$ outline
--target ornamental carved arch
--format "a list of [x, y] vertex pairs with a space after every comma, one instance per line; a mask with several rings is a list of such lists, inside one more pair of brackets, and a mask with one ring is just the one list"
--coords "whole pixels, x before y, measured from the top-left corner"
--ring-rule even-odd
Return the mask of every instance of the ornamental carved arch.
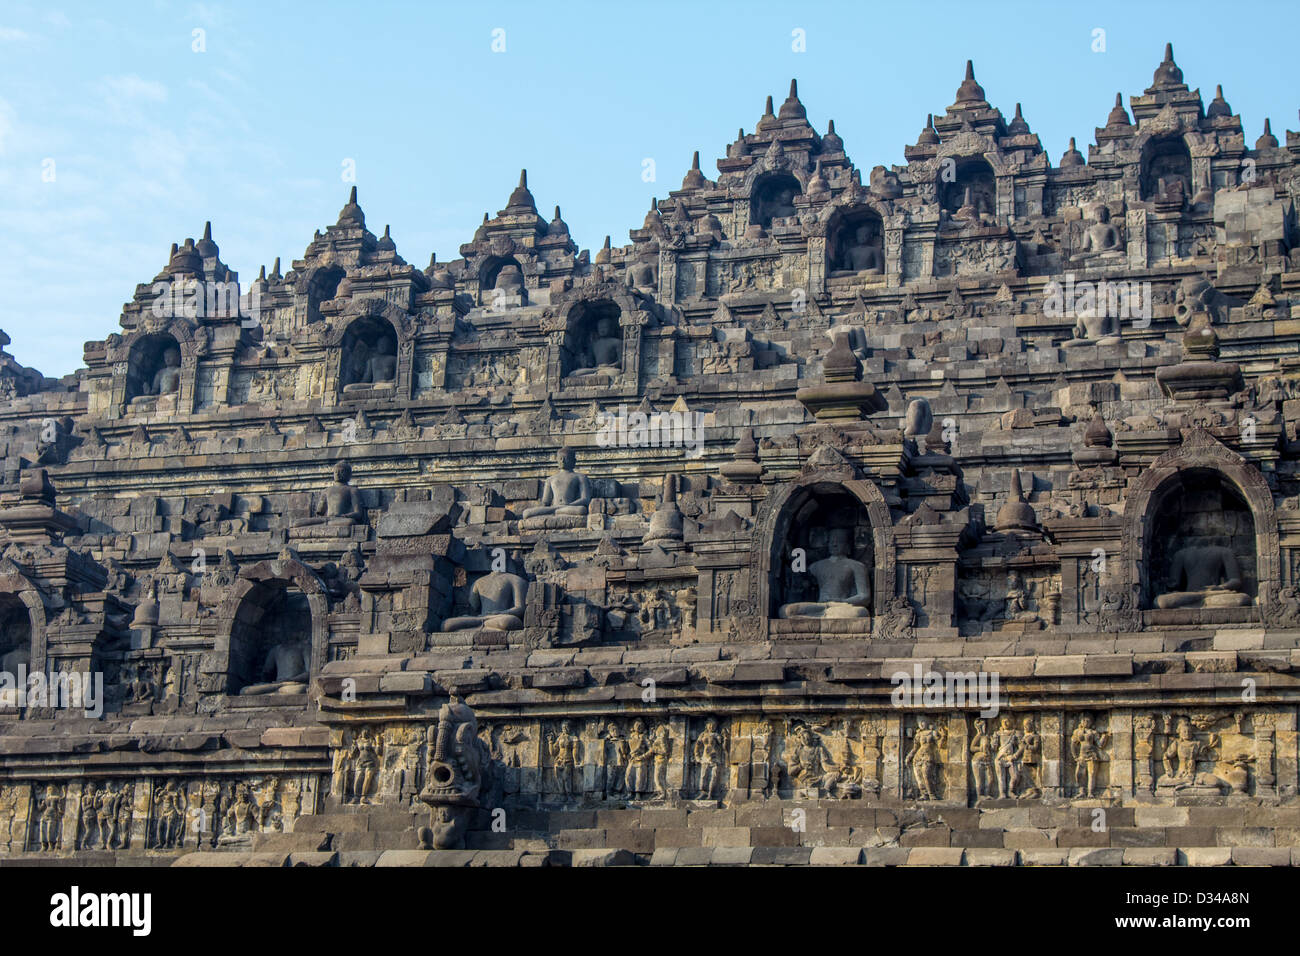
[[47, 625], [47, 610], [40, 588], [26, 575], [11, 564], [8, 568], [0, 567], [0, 670], [14, 671], [7, 664], [20, 658], [9, 656], [26, 650], [28, 655], [28, 672], [44, 671], [47, 657], [46, 633]]
[[353, 300], [345, 311], [330, 319], [328, 331], [322, 339], [329, 353], [326, 392], [347, 399], [366, 399], [382, 397], [410, 398], [413, 376], [416, 324], [403, 310], [381, 298], [369, 297]]
[[788, 556], [782, 553], [791, 537], [792, 526], [817, 500], [853, 503], [864, 515], [871, 554], [872, 611], [877, 614], [884, 603], [894, 596], [896, 580], [894, 534], [890, 511], [882, 493], [872, 481], [858, 478], [852, 466], [810, 469], [772, 494], [764, 501], [755, 517], [746, 605], [742, 610], [754, 623], [749, 629], [757, 628], [760, 638], [767, 633], [767, 623], [776, 616], [776, 605], [781, 599], [782, 576]]
[[1281, 584], [1281, 569], [1279, 532], [1272, 490], [1260, 470], [1199, 427], [1185, 432], [1183, 444], [1160, 455], [1132, 484], [1127, 497], [1122, 543], [1122, 587], [1136, 609], [1150, 607], [1155, 575], [1159, 569], [1150, 566], [1153, 538], [1157, 531], [1152, 521], [1167, 496], [1182, 489], [1184, 481], [1218, 481], [1232, 498], [1239, 497], [1253, 526], [1253, 605], [1266, 609], [1276, 600]]
[[261, 665], [256, 656], [266, 654], [265, 642], [277, 640], [293, 632], [309, 645], [308, 682], [318, 677], [327, 658], [329, 600], [327, 587], [316, 572], [295, 558], [283, 558], [259, 563], [241, 570], [221, 608], [220, 621], [213, 648], [213, 663], [228, 675], [227, 692], [237, 693], [241, 686], [254, 682], [248, 678]]
[[[136, 329], [122, 335], [110, 337], [106, 356], [112, 370], [112, 402], [120, 415], [127, 414], [133, 404], [141, 404], [141, 412], [162, 411], [157, 405], [160, 400], [175, 401], [175, 411], [185, 413], [192, 411], [198, 360], [209, 344], [206, 335], [200, 335], [192, 321], [180, 316], [159, 317], [148, 314]], [[175, 349], [175, 392], [164, 396], [158, 393], [159, 374], [166, 367], [173, 367], [173, 358], [167, 354]]]

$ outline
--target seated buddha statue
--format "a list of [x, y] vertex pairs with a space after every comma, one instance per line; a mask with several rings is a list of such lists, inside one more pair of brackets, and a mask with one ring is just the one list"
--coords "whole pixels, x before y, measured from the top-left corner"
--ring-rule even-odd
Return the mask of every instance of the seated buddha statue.
[[177, 392], [179, 388], [181, 373], [181, 358], [179, 349], [174, 346], [169, 346], [163, 350], [162, 358], [163, 364], [155, 373], [150, 383], [149, 395], [165, 395]]
[[871, 589], [867, 566], [851, 557], [852, 531], [846, 528], [831, 529], [828, 540], [829, 556], [813, 563], [808, 570], [818, 584], [818, 600], [791, 603], [781, 606], [778, 611], [779, 618], [810, 617], [833, 619], [865, 618], [870, 616]]
[[291, 694], [301, 693], [306, 690], [309, 666], [309, 655], [306, 645], [301, 643], [281, 643], [272, 646], [266, 654], [259, 676], [263, 679], [262, 683], [249, 684], [238, 691], [240, 695]]
[[384, 335], [377, 344], [366, 360], [356, 383], [374, 385], [390, 383], [395, 380], [397, 359], [396, 352], [396, 342], [390, 335]]
[[518, 574], [501, 571], [493, 571], [475, 581], [470, 592], [470, 615], [451, 618], [444, 622], [443, 629], [449, 631], [483, 627], [502, 631], [522, 629], [528, 585], [527, 580]]
[[344, 461], [336, 464], [334, 471], [334, 481], [327, 489], [316, 510], [316, 514], [301, 518], [294, 525], [300, 527], [323, 524], [343, 526], [364, 522], [366, 516], [356, 489], [350, 485], [351, 465]]
[[1156, 606], [1163, 609], [1180, 608], [1222, 608], [1248, 606], [1252, 601], [1244, 589], [1242, 573], [1235, 554], [1219, 539], [1209, 539], [1208, 543], [1187, 544], [1174, 553], [1170, 566], [1166, 591], [1156, 597]]
[[558, 461], [561, 470], [553, 474], [546, 480], [540, 504], [525, 510], [521, 517], [526, 518], [554, 515], [575, 516], [587, 516], [592, 495], [590, 484], [586, 476], [573, 471], [576, 459], [573, 449], [565, 447], [558, 454]]
[[592, 366], [573, 370], [569, 374], [570, 378], [587, 377], [598, 375], [616, 375], [621, 371], [622, 347], [622, 339], [618, 334], [618, 330], [613, 318], [606, 316], [596, 320], [595, 337], [588, 349], [584, 350], [583, 359], [594, 362]]

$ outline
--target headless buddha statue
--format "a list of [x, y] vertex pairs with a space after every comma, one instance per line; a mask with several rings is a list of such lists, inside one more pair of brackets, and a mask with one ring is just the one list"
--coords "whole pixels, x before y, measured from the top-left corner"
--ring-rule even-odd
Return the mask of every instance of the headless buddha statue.
[[1229, 547], [1211, 538], [1210, 543], [1186, 545], [1174, 553], [1167, 582], [1169, 590], [1157, 596], [1156, 603], [1158, 608], [1222, 608], [1248, 606], [1252, 599], [1244, 591], [1242, 574], [1236, 556]]
[[866, 565], [850, 557], [852, 542], [852, 531], [846, 528], [831, 529], [828, 539], [829, 556], [812, 564], [808, 570], [818, 583], [818, 600], [814, 602], [796, 602], [779, 607], [778, 616], [784, 619], [795, 617], [813, 617], [833, 619], [865, 618], [870, 616], [871, 589]]
[[247, 685], [239, 690], [239, 695], [293, 694], [305, 692], [309, 666], [308, 651], [302, 643], [284, 643], [272, 646], [267, 652], [260, 674], [264, 682]]
[[481, 627], [499, 630], [516, 630], [522, 627], [528, 586], [527, 580], [520, 575], [502, 571], [493, 571], [477, 580], [472, 587], [469, 599], [471, 614], [448, 619], [443, 626], [444, 631], [462, 630]]

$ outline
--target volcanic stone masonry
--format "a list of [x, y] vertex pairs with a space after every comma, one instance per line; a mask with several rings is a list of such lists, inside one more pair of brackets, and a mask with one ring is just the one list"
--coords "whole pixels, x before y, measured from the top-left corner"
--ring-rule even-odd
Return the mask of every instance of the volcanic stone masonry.
[[[580, 252], [560, 214], [541, 216], [525, 178], [452, 261], [417, 270], [368, 228], [355, 194], [286, 273], [277, 265], [240, 290], [210, 234], [174, 247], [165, 269], [124, 305], [119, 331], [85, 345], [84, 369], [55, 381], [0, 355], [4, 470], [0, 498], [0, 662], [7, 673], [103, 674], [101, 716], [6, 685], [0, 722], [0, 860], [30, 861], [468, 865], [777, 863], [1288, 864], [1300, 853], [1300, 473], [1299, 133], [1247, 140], [1221, 90], [1205, 105], [1166, 50], [1148, 89], [1111, 109], [1084, 156], [1074, 143], [1054, 165], [1017, 105], [1013, 120], [989, 104], [969, 64], [952, 106], [928, 119], [903, 166], [856, 168], [834, 126], [815, 131], [795, 90], [729, 146], [710, 180], [696, 162], [622, 246]], [[955, 678], [926, 696], [900, 694], [896, 673]], [[992, 710], [964, 691], [997, 689]]]

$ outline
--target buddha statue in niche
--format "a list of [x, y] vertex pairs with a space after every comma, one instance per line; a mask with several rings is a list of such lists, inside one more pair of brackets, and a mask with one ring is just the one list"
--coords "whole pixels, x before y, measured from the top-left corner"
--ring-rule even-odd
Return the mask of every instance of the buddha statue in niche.
[[553, 474], [546, 480], [540, 504], [525, 510], [522, 515], [524, 519], [540, 516], [556, 515], [575, 516], [587, 516], [592, 495], [590, 483], [586, 476], [573, 471], [576, 459], [573, 449], [565, 447], [560, 450], [557, 457], [561, 470]]
[[853, 532], [848, 528], [834, 528], [829, 531], [827, 542], [829, 556], [815, 562], [807, 569], [818, 585], [818, 600], [796, 602], [780, 606], [777, 616], [783, 619], [807, 617], [834, 619], [870, 618], [871, 587], [867, 565], [851, 557]]
[[181, 357], [179, 349], [175, 346], [167, 346], [162, 353], [162, 365], [154, 374], [150, 382], [148, 394], [158, 396], [176, 393], [179, 389], [181, 374]]
[[853, 230], [851, 238], [846, 238], [846, 247], [843, 252], [841, 267], [856, 273], [864, 273], [876, 275], [884, 272], [884, 262], [879, 241], [870, 223], [862, 222]]
[[1161, 609], [1184, 608], [1227, 608], [1251, 605], [1251, 597], [1245, 592], [1242, 572], [1237, 558], [1223, 537], [1210, 537], [1183, 545], [1174, 553], [1169, 565], [1165, 591], [1156, 597], [1156, 606]]
[[569, 373], [569, 377], [588, 377], [598, 375], [617, 375], [621, 370], [622, 339], [618, 332], [618, 327], [613, 317], [602, 316], [595, 322], [595, 335], [589, 344], [583, 348], [580, 360], [593, 362], [590, 366], [573, 370]]
[[523, 618], [529, 582], [519, 574], [503, 571], [492, 571], [475, 581], [470, 590], [470, 614], [451, 618], [444, 622], [443, 631], [463, 630], [480, 627], [503, 631], [516, 630], [523, 627]]
[[309, 666], [309, 654], [306, 644], [299, 642], [278, 643], [269, 648], [265, 656], [259, 675], [264, 682], [247, 685], [239, 690], [239, 695], [294, 694], [306, 691]]
[[397, 359], [395, 339], [390, 335], [384, 334], [379, 340], [361, 366], [355, 383], [375, 385], [388, 384], [395, 380]]

